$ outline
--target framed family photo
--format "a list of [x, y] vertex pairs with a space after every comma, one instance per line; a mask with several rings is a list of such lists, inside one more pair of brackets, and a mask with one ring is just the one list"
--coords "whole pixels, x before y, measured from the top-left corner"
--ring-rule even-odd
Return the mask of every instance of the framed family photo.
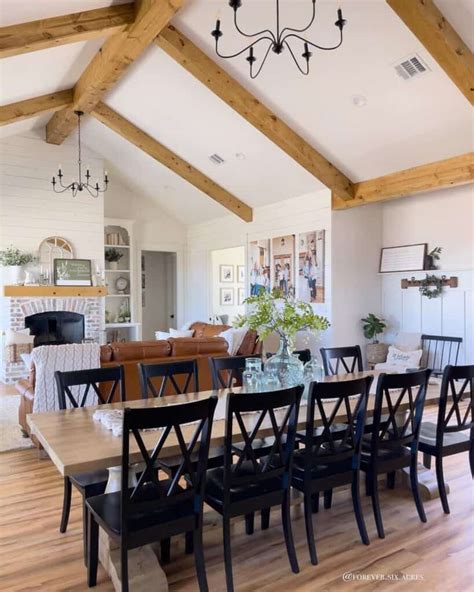
[[54, 271], [54, 283], [58, 286], [92, 286], [91, 260], [83, 259], [54, 259], [54, 263], [53, 267]]
[[230, 283], [234, 282], [234, 266], [232, 265], [227, 265], [223, 264], [221, 265], [220, 266], [220, 282], [226, 282]]

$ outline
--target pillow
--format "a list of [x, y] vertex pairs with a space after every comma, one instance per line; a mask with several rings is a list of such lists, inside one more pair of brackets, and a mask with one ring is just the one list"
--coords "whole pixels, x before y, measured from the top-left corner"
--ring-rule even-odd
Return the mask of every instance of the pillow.
[[171, 334], [166, 332], [160, 331], [156, 331], [155, 334], [155, 339], [158, 340], [166, 340], [170, 338], [171, 336]]
[[12, 345], [29, 344], [33, 344], [34, 340], [34, 336], [30, 334], [30, 330], [26, 329], [18, 331], [14, 331], [8, 328], [5, 333], [5, 345], [8, 346]]
[[414, 368], [419, 367], [422, 355], [422, 350], [404, 351], [397, 348], [393, 346], [389, 346], [389, 348], [386, 363], [405, 367]]
[[171, 337], [175, 338], [184, 337], [186, 338], [193, 337], [194, 333], [194, 330], [178, 330], [171, 328], [169, 329], [170, 335]]
[[220, 333], [218, 337], [222, 337], [228, 342], [228, 352], [231, 356], [237, 354], [247, 332], [247, 330], [244, 326], [243, 328], [230, 328]]

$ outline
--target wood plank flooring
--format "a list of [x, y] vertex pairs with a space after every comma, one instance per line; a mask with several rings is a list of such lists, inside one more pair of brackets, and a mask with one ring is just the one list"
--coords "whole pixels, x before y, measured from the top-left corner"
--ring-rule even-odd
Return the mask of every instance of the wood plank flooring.
[[[452, 514], [444, 516], [438, 499], [425, 502], [428, 523], [421, 524], [410, 494], [398, 487], [394, 491], [382, 488], [381, 501], [386, 534], [386, 540], [377, 539], [370, 498], [362, 497], [371, 544], [368, 548], [360, 543], [348, 491], [334, 491], [333, 509], [320, 511], [314, 518], [320, 564], [314, 568], [309, 562], [303, 521], [299, 507], [294, 509], [294, 532], [301, 572], [296, 576], [290, 571], [284, 545], [279, 514], [273, 510], [270, 530], [260, 532], [257, 519], [255, 534], [247, 537], [239, 520], [234, 526], [232, 544], [235, 586], [239, 592], [273, 592], [354, 591], [403, 590], [457, 592], [473, 590], [474, 572], [474, 498], [467, 453], [446, 459], [445, 474], [452, 488], [449, 498]], [[70, 524], [66, 534], [61, 535], [58, 530], [62, 499], [62, 480], [50, 460], [39, 460], [36, 449], [0, 454], [0, 591], [5, 592], [41, 592], [86, 591], [85, 570], [82, 559], [82, 526], [79, 496], [74, 493]], [[172, 546], [172, 562], [165, 567], [170, 583], [170, 592], [193, 592], [197, 590], [193, 556], [185, 556], [183, 540], [177, 539]], [[225, 591], [225, 582], [220, 522], [216, 520], [204, 533], [207, 573], [211, 592]], [[113, 592], [113, 585], [100, 567], [97, 592]], [[343, 573], [362, 574], [364, 579], [343, 581]], [[420, 578], [415, 581], [403, 581], [404, 574]], [[380, 581], [381, 576], [390, 577], [392, 581]]]

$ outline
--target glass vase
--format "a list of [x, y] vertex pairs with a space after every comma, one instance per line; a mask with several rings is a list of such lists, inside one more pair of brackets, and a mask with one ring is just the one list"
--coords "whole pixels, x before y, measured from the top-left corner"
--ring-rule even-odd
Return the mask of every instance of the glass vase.
[[303, 364], [296, 356], [292, 354], [288, 339], [281, 338], [279, 348], [276, 354], [268, 359], [265, 365], [265, 373], [275, 373], [278, 378], [281, 387], [286, 388], [292, 387], [303, 383]]
[[256, 358], [247, 358], [245, 361], [246, 365], [244, 370], [242, 374], [242, 383], [244, 388], [246, 392], [259, 392], [262, 387], [263, 372], [262, 371], [262, 362], [260, 358], [254, 357]]
[[324, 377], [324, 371], [322, 366], [316, 358], [312, 356], [310, 360], [304, 365], [303, 374], [303, 380], [305, 388], [303, 396], [303, 399], [307, 399], [309, 392], [309, 387], [312, 382], [320, 382]]

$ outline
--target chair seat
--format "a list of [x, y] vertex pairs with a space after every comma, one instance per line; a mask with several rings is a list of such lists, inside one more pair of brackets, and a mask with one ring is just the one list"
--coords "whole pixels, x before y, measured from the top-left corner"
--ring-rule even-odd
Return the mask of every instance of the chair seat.
[[[469, 437], [460, 431], [461, 432], [445, 432], [443, 436], [443, 441], [442, 452], [443, 456], [454, 454], [470, 450], [471, 445]], [[420, 452], [436, 455], [436, 433], [437, 425], [431, 422], [422, 422], [420, 430], [419, 445]]]
[[[272, 448], [275, 441], [275, 437], [267, 437], [261, 439], [255, 438], [252, 443], [252, 447], [256, 458], [261, 458], [264, 456], [268, 455]], [[245, 447], [245, 442], [241, 441], [233, 444], [233, 447], [243, 451]], [[282, 434], [281, 439], [283, 445], [286, 441], [286, 434]]]
[[[397, 459], [409, 461], [411, 456], [411, 451], [406, 446], [400, 446], [395, 448], [379, 448], [378, 451], [377, 461], [380, 462], [396, 460]], [[364, 436], [362, 444], [361, 459], [361, 465], [365, 466], [369, 464], [373, 461], [373, 455], [371, 447], [371, 443], [366, 441]]]
[[[212, 468], [218, 467], [224, 465], [224, 447], [222, 446], [210, 448], [209, 453], [207, 467]], [[174, 474], [183, 461], [183, 456], [175, 456], [177, 457], [172, 457], [160, 459], [160, 465], [164, 470], [170, 474]], [[191, 458], [193, 469], [196, 469], [199, 458], [199, 452], [197, 451], [191, 455]]]
[[[337, 435], [339, 432], [343, 437], [346, 432], [348, 428], [347, 424], [339, 423], [335, 423], [330, 426], [330, 431], [333, 435]], [[321, 437], [323, 434], [324, 428], [321, 426], [315, 428], [313, 432], [313, 436], [315, 439]], [[296, 434], [296, 439], [299, 443], [304, 440], [306, 436], [306, 431], [298, 431]]]
[[[178, 485], [175, 494], [176, 504], [165, 503], [162, 507], [157, 506], [154, 510], [149, 509], [139, 512], [131, 506], [128, 522], [128, 533], [150, 528], [157, 525], [188, 517], [193, 515], [193, 501], [191, 497], [181, 500], [179, 494], [186, 491]], [[119, 535], [121, 531], [121, 491], [91, 497], [86, 500], [87, 505], [100, 522], [105, 523], [110, 530]], [[138, 492], [137, 501], [146, 502], [157, 500], [158, 494], [156, 486], [150, 483], [143, 486]], [[159, 482], [159, 494], [165, 496], [172, 480], [163, 480]]]
[[[336, 462], [329, 462], [324, 465], [324, 455], [318, 455], [321, 460], [321, 464], [315, 464], [311, 469], [311, 479], [320, 479], [347, 472], [352, 472], [352, 453], [350, 457]], [[304, 450], [299, 450], [294, 452], [293, 463], [293, 470], [292, 474], [294, 478], [299, 479], [303, 478], [305, 468]], [[348, 447], [348, 451], [354, 452], [352, 448]]]
[[83, 490], [87, 490], [92, 488], [96, 489], [98, 487], [103, 486], [103, 490], [96, 493], [102, 493], [105, 489], [108, 480], [109, 474], [107, 469], [103, 469], [105, 470], [100, 470], [83, 473], [71, 476], [69, 478], [72, 484], [79, 489]]

